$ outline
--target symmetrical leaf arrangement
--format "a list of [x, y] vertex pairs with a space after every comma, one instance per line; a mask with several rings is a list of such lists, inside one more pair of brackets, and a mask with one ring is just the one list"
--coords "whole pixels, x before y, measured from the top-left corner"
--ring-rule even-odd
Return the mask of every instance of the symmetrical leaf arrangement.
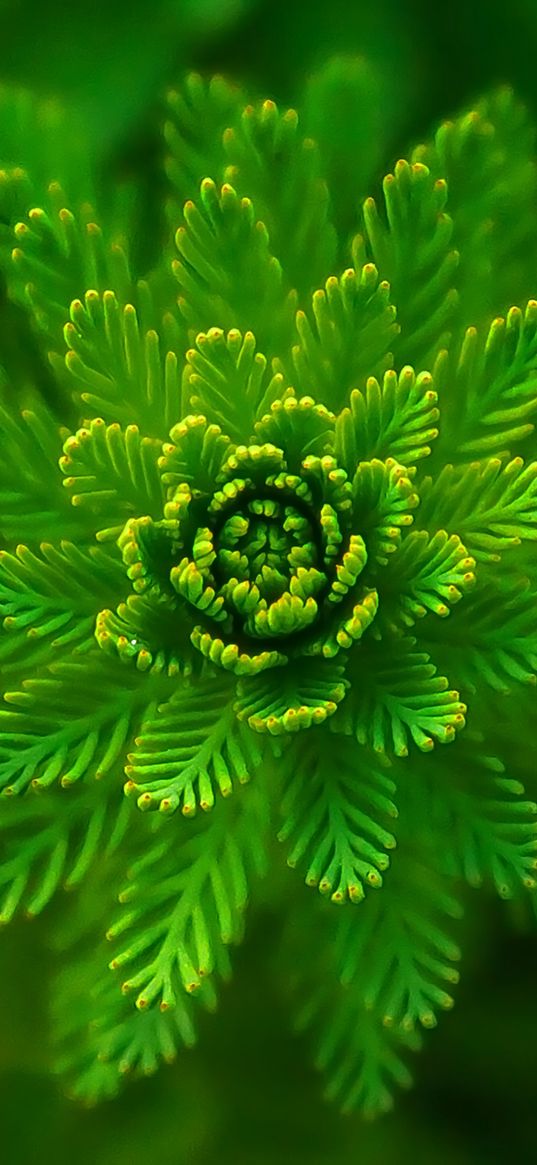
[[56, 917], [62, 970], [54, 987], [58, 1061], [75, 1095], [91, 1102], [115, 1092], [125, 1071], [149, 1072], [195, 1038], [197, 1007], [214, 1007], [219, 977], [230, 974], [229, 945], [242, 939], [246, 901], [279, 852], [270, 840], [277, 831], [289, 863], [321, 896], [274, 882], [274, 906], [287, 911], [291, 924], [279, 955], [302, 1021], [317, 1028], [318, 1059], [340, 1104], [373, 1113], [389, 1106], [393, 1084], [408, 1082], [404, 1053], [452, 1002], [463, 882], [490, 881], [505, 898], [535, 887], [537, 865], [537, 808], [508, 767], [531, 708], [537, 667], [537, 445], [537, 305], [536, 246], [531, 231], [537, 197], [533, 136], [516, 101], [504, 90], [448, 125], [385, 178], [382, 199], [356, 200], [357, 234], [339, 237], [316, 143], [302, 135], [297, 115], [267, 102], [251, 105], [225, 82], [191, 77], [169, 97], [167, 234], [154, 269], [138, 280], [106, 205], [99, 226], [74, 171], [65, 186], [7, 165], [1, 174], [3, 268], [10, 297], [28, 317], [28, 336], [45, 371], [35, 384], [4, 385], [0, 412], [0, 657], [3, 699], [0, 714], [0, 918], [38, 914], [59, 887], [81, 887], [77, 908]]

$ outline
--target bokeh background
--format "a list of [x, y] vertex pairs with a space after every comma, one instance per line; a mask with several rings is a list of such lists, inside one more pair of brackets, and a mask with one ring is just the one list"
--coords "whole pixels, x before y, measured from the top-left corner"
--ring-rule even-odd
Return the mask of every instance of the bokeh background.
[[[535, 1159], [535, 1108], [537, 1097], [537, 944], [522, 910], [471, 894], [464, 926], [466, 957], [455, 1012], [441, 1023], [414, 1065], [416, 1088], [398, 1099], [394, 1114], [370, 1126], [358, 1116], [344, 1117], [322, 1102], [322, 1082], [309, 1064], [308, 1039], [290, 1034], [284, 984], [271, 972], [280, 924], [266, 905], [260, 907], [237, 957], [235, 981], [223, 990], [219, 1014], [202, 1022], [199, 1046], [151, 1080], [133, 1085], [117, 1100], [87, 1113], [66, 1100], [49, 1070], [46, 1005], [48, 915], [32, 924], [20, 923], [0, 936], [0, 1159], [8, 1165], [147, 1165], [351, 1165], [490, 1165]], [[222, 73], [243, 83], [254, 95], [271, 97], [282, 104], [307, 100], [312, 131], [317, 129], [319, 90], [311, 91], [312, 74], [325, 68], [322, 95], [330, 101], [330, 70], [324, 67], [333, 53], [354, 56], [364, 96], [347, 107], [345, 134], [334, 109], [332, 142], [346, 145], [345, 165], [359, 193], [375, 188], [383, 171], [438, 123], [498, 83], [509, 82], [537, 116], [537, 1], [531, 0], [447, 0], [443, 6], [421, 0], [105, 0], [74, 4], [57, 0], [0, 0], [0, 84], [26, 86], [40, 99], [61, 100], [83, 164], [113, 190], [116, 180], [136, 188], [141, 253], [159, 193], [159, 103], [162, 90], [188, 69]], [[18, 129], [14, 139], [9, 100], [0, 110], [0, 158], [22, 163], [36, 145]], [[8, 364], [24, 358], [14, 347], [12, 320], [0, 302], [0, 361]], [[516, 777], [536, 761], [526, 754], [515, 760]]]

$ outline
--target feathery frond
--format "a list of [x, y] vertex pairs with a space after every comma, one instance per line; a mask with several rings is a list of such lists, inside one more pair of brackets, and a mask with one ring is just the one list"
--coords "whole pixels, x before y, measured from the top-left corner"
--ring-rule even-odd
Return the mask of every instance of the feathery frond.
[[429, 612], [443, 618], [449, 615], [451, 607], [470, 591], [475, 584], [475, 563], [457, 533], [449, 535], [443, 528], [431, 534], [425, 529], [408, 531], [387, 562], [385, 584], [385, 613], [389, 622], [402, 623], [407, 627], [411, 627]]
[[360, 672], [367, 678], [365, 683], [358, 672], [352, 672], [350, 697], [341, 710], [341, 722], [346, 732], [353, 732], [360, 744], [369, 744], [378, 753], [394, 752], [396, 756], [407, 756], [411, 741], [423, 752], [431, 751], [436, 743], [448, 743], [454, 740], [456, 732], [464, 728], [466, 707], [456, 690], [450, 690], [448, 680], [439, 674], [427, 653], [415, 651], [416, 640], [409, 637], [398, 640], [387, 651], [383, 641], [369, 645], [360, 662]]
[[54, 790], [44, 799], [31, 792], [13, 804], [0, 800], [0, 924], [8, 923], [18, 911], [24, 910], [28, 917], [34, 917], [46, 907], [59, 887], [74, 890], [91, 871], [93, 866], [115, 851], [122, 841], [128, 826], [128, 805], [118, 797], [117, 786], [107, 784], [105, 788], [96, 784], [79, 786], [69, 792]]
[[108, 932], [108, 938], [120, 946], [110, 965], [115, 970], [127, 968], [128, 977], [123, 984], [123, 991], [137, 991], [136, 1005], [141, 1011], [158, 1001], [162, 1010], [174, 1009], [180, 991], [195, 992], [213, 971], [225, 977], [230, 973], [227, 945], [241, 941], [250, 872], [261, 874], [266, 866], [265, 837], [268, 810], [265, 789], [258, 783], [208, 817], [201, 818], [190, 828], [188, 839], [178, 846], [176, 821], [157, 831], [154, 841], [129, 872], [129, 884], [120, 892], [120, 900], [125, 908]]
[[215, 181], [223, 180], [227, 156], [224, 149], [223, 136], [226, 129], [238, 122], [245, 99], [239, 88], [217, 75], [207, 80], [195, 73], [190, 73], [180, 87], [169, 90], [166, 96], [166, 119], [164, 125], [164, 136], [167, 149], [165, 168], [172, 190], [168, 211], [172, 228], [177, 230], [180, 210], [186, 201], [196, 197], [203, 179], [210, 175]]
[[216, 788], [223, 797], [230, 796], [235, 781], [245, 784], [259, 768], [263, 756], [257, 739], [242, 728], [234, 713], [232, 699], [234, 684], [224, 674], [215, 679], [180, 688], [142, 724], [126, 769], [128, 779], [127, 791], [129, 796], [135, 796], [139, 807], [143, 809], [158, 807], [162, 813], [169, 813], [180, 807], [183, 814], [189, 816], [195, 813], [197, 804], [206, 811], [214, 805]]
[[535, 132], [526, 111], [507, 86], [481, 99], [471, 111], [441, 125], [432, 143], [420, 146], [413, 152], [413, 162], [427, 165], [434, 178], [448, 180], [448, 208], [454, 223], [453, 240], [462, 257], [456, 280], [460, 295], [459, 318], [463, 323], [478, 324], [497, 312], [506, 312], [511, 305], [535, 292], [534, 274], [537, 251], [534, 243], [533, 220], [535, 200], [537, 196], [537, 168], [535, 160]]
[[359, 1108], [366, 1118], [372, 1118], [390, 1110], [393, 1104], [393, 1092], [396, 1087], [410, 1088], [412, 1080], [406, 1061], [405, 1051], [420, 1049], [420, 1031], [386, 1026], [379, 1011], [369, 1009], [364, 1002], [364, 982], [357, 977], [345, 985], [341, 984], [338, 963], [338, 932], [347, 919], [359, 927], [364, 911], [374, 904], [375, 896], [358, 907], [349, 906], [342, 912], [311, 910], [302, 902], [301, 909], [307, 920], [305, 934], [298, 943], [291, 925], [284, 932], [280, 961], [285, 960], [291, 1000], [294, 1006], [297, 1030], [312, 1030], [315, 1050], [315, 1063], [326, 1079], [325, 1095], [347, 1113]]
[[395, 785], [380, 761], [364, 749], [357, 753], [347, 736], [333, 736], [329, 756], [321, 758], [312, 746], [296, 748], [286, 766], [291, 773], [282, 801], [283, 824], [278, 835], [281, 841], [291, 842], [287, 862], [293, 868], [300, 863], [306, 869], [305, 880], [309, 886], [318, 886], [321, 893], [328, 895], [336, 902], [342, 902], [347, 898], [356, 903], [363, 898], [367, 887], [380, 888], [389, 863], [389, 853], [396, 844], [391, 830], [398, 813], [393, 801]]
[[296, 317], [296, 327], [299, 339], [292, 347], [292, 360], [294, 367], [294, 382], [299, 392], [313, 395], [315, 399], [329, 401], [332, 408], [339, 408], [346, 404], [352, 390], [362, 390], [371, 375], [381, 376], [391, 363], [391, 353], [398, 331], [388, 283], [380, 279], [375, 265], [365, 263], [345, 271], [339, 278], [331, 276], [323, 287], [313, 293], [310, 310], [299, 310]]
[[431, 837], [431, 844], [437, 847], [440, 868], [452, 877], [464, 877], [473, 887], [489, 880], [502, 898], [511, 898], [522, 886], [533, 891], [537, 882], [537, 805], [525, 799], [523, 785], [507, 775], [504, 764], [496, 757], [487, 755], [479, 740], [461, 738], [454, 747], [451, 762], [440, 753], [435, 774], [428, 773], [423, 765], [416, 765], [414, 779], [405, 792], [408, 802], [407, 814], [417, 820], [426, 818], [425, 825]]
[[364, 392], [356, 389], [351, 392], [349, 406], [344, 408], [337, 418], [335, 450], [339, 463], [350, 473], [361, 460], [391, 457], [410, 468], [421, 459], [430, 455], [432, 443], [438, 435], [438, 419], [437, 396], [431, 376], [427, 371], [416, 375], [410, 366], [405, 366], [398, 375], [392, 370], [386, 371], [381, 385], [375, 377], [368, 377]]
[[447, 187], [444, 178], [435, 178], [424, 164], [399, 160], [393, 173], [386, 176], [383, 183], [386, 219], [380, 214], [372, 198], [366, 199], [363, 210], [365, 242], [358, 235], [353, 244], [354, 255], [361, 257], [369, 250], [382, 278], [388, 280], [400, 330], [399, 338], [395, 346], [398, 361], [422, 368], [429, 367], [448, 339], [453, 322], [457, 300], [455, 285], [458, 252], [452, 248], [453, 222], [446, 211]]
[[219, 328], [213, 328], [206, 334], [201, 332], [196, 338], [196, 347], [187, 351], [183, 390], [191, 408], [201, 409], [214, 422], [222, 426], [235, 441], [247, 440], [253, 430], [256, 417], [276, 399], [284, 399], [282, 374], [275, 373], [271, 378], [267, 368], [267, 361], [262, 352], [256, 350], [255, 337], [251, 331], [243, 335], [235, 328], [226, 334]]
[[449, 989], [458, 982], [459, 975], [455, 965], [462, 954], [450, 933], [453, 928], [452, 920], [459, 918], [462, 912], [460, 904], [450, 891], [449, 880], [435, 872], [433, 853], [406, 836], [401, 850], [397, 850], [382, 894], [370, 898], [358, 917], [355, 912], [343, 912], [337, 921], [336, 955], [344, 986], [361, 985], [364, 997], [364, 1005], [369, 1012], [375, 1010], [386, 1027], [411, 1032], [417, 1024], [429, 1029], [437, 1024], [437, 1011], [448, 1010], [454, 1005]]
[[[525, 541], [534, 542], [537, 537], [537, 466], [535, 462], [525, 464], [522, 458], [516, 457], [506, 463], [499, 458], [491, 458], [462, 467], [446, 464], [434, 480], [428, 476], [421, 484], [421, 505], [415, 518], [419, 526], [429, 526], [433, 512], [436, 520], [445, 524], [447, 530], [456, 530], [477, 562], [499, 562], [503, 552], [512, 550]], [[425, 536], [421, 531], [412, 535], [425, 541]]]
[[[71, 508], [67, 495], [59, 478], [50, 471], [57, 465], [67, 431], [62, 429], [45, 405], [36, 397], [32, 397], [24, 411], [9, 411], [5, 405], [0, 404], [0, 441], [2, 452], [0, 464], [0, 534], [9, 546], [15, 545], [23, 538], [30, 540], [47, 538], [55, 541], [59, 532], [70, 539], [87, 536], [88, 527], [82, 515]], [[43, 482], [47, 482], [48, 488], [43, 491]]]
[[63, 190], [51, 187], [45, 206], [31, 207], [27, 217], [15, 225], [11, 265], [5, 266], [9, 295], [28, 312], [45, 354], [62, 351], [62, 329], [68, 317], [69, 304], [75, 299], [82, 298], [88, 288], [101, 293], [111, 285], [116, 287], [121, 302], [128, 302], [132, 293], [127, 259], [121, 244], [105, 242], [102, 230], [94, 220], [94, 210], [88, 206], [76, 214], [63, 204]]
[[195, 1012], [200, 1006], [214, 1011], [215, 993], [210, 979], [200, 986], [195, 1002], [184, 992], [178, 994], [175, 1007], [166, 1012], [154, 1007], [142, 1013], [133, 1006], [132, 997], [122, 995], [107, 966], [109, 952], [101, 927], [103, 900], [108, 906], [110, 897], [110, 876], [117, 877], [118, 860], [103, 862], [93, 881], [87, 880], [80, 892], [82, 910], [68, 909], [54, 940], [58, 964], [51, 988], [54, 1033], [55, 1069], [65, 1079], [70, 1097], [90, 1106], [115, 1095], [127, 1075], [135, 1078], [146, 1077], [154, 1073], [162, 1062], [169, 1063], [175, 1059], [179, 1047], [191, 1047], [196, 1041]]
[[272, 100], [258, 105], [247, 105], [236, 124], [225, 131], [223, 141], [228, 163], [224, 178], [242, 195], [252, 198], [257, 212], [268, 228], [272, 246], [281, 263], [289, 284], [303, 295], [312, 292], [322, 280], [325, 272], [333, 268], [337, 253], [337, 234], [330, 220], [329, 194], [317, 145], [311, 138], [301, 136], [297, 111], [288, 108], [283, 114]]
[[286, 294], [281, 265], [272, 253], [266, 225], [256, 219], [256, 209], [249, 198], [241, 198], [228, 182], [219, 189], [211, 178], [203, 178], [197, 200], [188, 200], [183, 210], [184, 222], [177, 230], [175, 240], [179, 257], [173, 261], [172, 268], [180, 289], [178, 301], [180, 311], [190, 330], [192, 339], [200, 332], [206, 332], [213, 326], [228, 331], [236, 327], [242, 332], [253, 331], [262, 347], [272, 355], [290, 333], [293, 315], [293, 297]]
[[0, 549], [0, 618], [3, 628], [8, 634], [0, 640], [0, 659], [6, 683], [14, 669], [27, 675], [29, 666], [39, 659], [48, 657], [51, 648], [84, 654], [93, 644], [95, 598], [99, 595], [104, 607], [122, 584], [123, 572], [120, 563], [101, 548], [95, 546], [83, 547], [63, 540], [60, 546], [42, 542], [37, 553], [20, 544], [14, 554]]
[[25, 680], [19, 690], [5, 693], [0, 711], [0, 786], [5, 793], [14, 794], [22, 792], [30, 785], [43, 790], [58, 782], [66, 786], [88, 776], [100, 778], [117, 766], [134, 728], [143, 714], [163, 692], [163, 680], [155, 677], [152, 687], [136, 670], [124, 672], [121, 687], [117, 683], [116, 667], [103, 654], [88, 655], [51, 663], [45, 671]]
[[64, 475], [64, 486], [69, 494], [73, 506], [91, 510], [96, 526], [96, 536], [99, 541], [117, 540], [127, 518], [142, 513], [156, 516], [162, 511], [163, 499], [161, 482], [157, 467], [162, 444], [155, 439], [140, 435], [137, 425], [130, 425], [123, 431], [117, 423], [107, 426], [102, 418], [96, 418], [66, 441], [60, 467]]
[[94, 417], [127, 424], [138, 421], [151, 437], [165, 437], [178, 412], [180, 401], [180, 376], [177, 353], [172, 348], [179, 338], [180, 329], [171, 314], [164, 322], [165, 333], [161, 339], [153, 327], [144, 332], [136, 308], [129, 301], [122, 307], [114, 292], [107, 290], [101, 295], [91, 288], [83, 297], [72, 302], [63, 333], [68, 350], [65, 359], [70, 384], [76, 384], [77, 394], [86, 414], [89, 407]]
[[337, 664], [309, 659], [294, 666], [290, 664], [284, 669], [276, 687], [270, 675], [263, 673], [242, 679], [238, 686], [236, 711], [240, 721], [246, 721], [249, 727], [259, 733], [268, 733], [274, 736], [295, 732], [309, 725], [319, 725], [335, 713], [337, 706], [344, 699], [346, 688], [343, 666]]
[[488, 699], [491, 690], [505, 695], [516, 690], [519, 684], [534, 685], [537, 681], [537, 590], [524, 576], [514, 578], [505, 572], [502, 586], [498, 585], [493, 567], [487, 571], [481, 567], [482, 584], [454, 614], [447, 635], [445, 627], [428, 625], [425, 637], [427, 647], [439, 658], [457, 684], [473, 694]]
[[530, 300], [524, 311], [513, 305], [504, 317], [497, 317], [487, 329], [468, 328], [449, 359], [445, 352], [437, 364], [437, 380], [439, 385], [443, 422], [440, 446], [449, 458], [459, 462], [491, 456], [505, 456], [535, 432], [532, 417], [536, 409], [537, 369], [537, 300]]

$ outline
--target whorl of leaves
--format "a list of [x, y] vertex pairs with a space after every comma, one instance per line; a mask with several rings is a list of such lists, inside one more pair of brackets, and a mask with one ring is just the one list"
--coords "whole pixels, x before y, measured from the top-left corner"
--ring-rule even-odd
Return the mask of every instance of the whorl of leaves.
[[[282, 979], [295, 994], [298, 1024], [317, 1029], [317, 1064], [326, 1072], [328, 1096], [370, 1115], [389, 1108], [393, 1086], [410, 1083], [405, 1054], [454, 1002], [464, 884], [488, 883], [505, 899], [534, 889], [537, 878], [537, 788], [519, 783], [521, 707], [535, 715], [537, 483], [537, 312], [534, 133], [525, 113], [507, 89], [488, 97], [393, 166], [378, 198], [356, 206], [367, 163], [342, 174], [319, 102], [344, 80], [350, 108], [363, 101], [363, 69], [337, 65], [309, 83], [304, 115], [248, 98], [225, 80], [190, 76], [168, 95], [165, 119], [165, 237], [153, 237], [154, 269], [134, 272], [129, 256], [127, 211], [89, 180], [77, 135], [53, 106], [37, 113], [29, 99], [17, 100], [0, 170], [0, 262], [21, 359], [19, 380], [4, 376], [0, 388], [0, 923], [42, 912], [60, 888], [80, 890], [80, 909], [57, 914], [60, 972], [52, 988], [58, 1064], [75, 1096], [90, 1103], [116, 1092], [124, 1073], [147, 1074], [195, 1040], [197, 1009], [215, 1007], [218, 980], [231, 974], [230, 946], [242, 940], [248, 899], [270, 867], [272, 817], [289, 866], [319, 893], [276, 894], [289, 915], [281, 947]], [[23, 136], [32, 141], [28, 174], [16, 155]]]

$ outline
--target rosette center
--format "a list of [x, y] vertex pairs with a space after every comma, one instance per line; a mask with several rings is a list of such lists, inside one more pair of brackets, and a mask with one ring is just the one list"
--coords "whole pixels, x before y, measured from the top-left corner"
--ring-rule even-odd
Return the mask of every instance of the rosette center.
[[[331, 456], [304, 458], [299, 475], [288, 472], [281, 450], [269, 445], [235, 450], [229, 457], [218, 486], [206, 504], [201, 525], [201, 498], [193, 499], [183, 518], [181, 544], [185, 555], [170, 573], [175, 590], [197, 610], [202, 622], [193, 632], [193, 641], [208, 651], [212, 649], [210, 623], [221, 624], [221, 643], [235, 644], [241, 653], [265, 651], [273, 663], [298, 654], [333, 654], [352, 641], [355, 628], [361, 634], [362, 614], [356, 623], [354, 589], [367, 557], [363, 538], [352, 533], [351, 487], [346, 475]], [[349, 618], [334, 617], [342, 602]], [[374, 612], [368, 608], [364, 617], [370, 618]]]
[[[268, 444], [234, 447], [211, 473], [175, 471], [171, 452], [166, 454], [165, 465], [169, 492], [162, 522], [155, 523], [149, 518], [130, 519], [118, 542], [146, 618], [149, 609], [155, 620], [182, 618], [189, 611], [194, 620], [189, 639], [203, 657], [241, 676], [254, 675], [304, 657], [334, 657], [360, 639], [375, 616], [378, 603], [377, 591], [364, 585], [362, 575], [368, 556], [363, 536], [353, 530], [354, 518], [352, 485], [332, 455], [307, 456], [292, 470], [281, 448]], [[102, 643], [123, 640], [127, 614], [122, 610], [120, 619], [108, 618]]]
[[246, 635], [258, 639], [288, 636], [309, 627], [317, 618], [320, 600], [329, 580], [322, 567], [322, 549], [315, 516], [291, 498], [270, 496], [268, 490], [266, 495], [247, 498], [229, 514], [224, 514], [219, 528], [215, 531], [213, 577], [227, 608]]

